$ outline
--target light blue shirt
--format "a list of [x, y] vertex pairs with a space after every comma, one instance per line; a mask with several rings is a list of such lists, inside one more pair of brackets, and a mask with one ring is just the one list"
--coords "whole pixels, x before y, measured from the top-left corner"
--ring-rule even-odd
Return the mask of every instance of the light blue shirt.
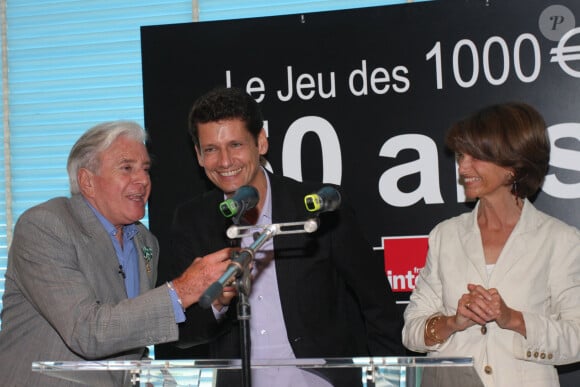
[[[255, 254], [252, 272], [252, 284], [249, 300], [251, 307], [250, 327], [251, 347], [251, 359], [296, 359], [295, 355], [289, 342], [283, 314], [278, 286], [276, 269], [274, 259], [274, 241], [272, 237], [258, 249]], [[253, 387], [331, 387], [330, 383], [310, 372], [291, 367], [285, 367], [252, 369], [251, 381]], [[272, 208], [270, 190], [270, 182], [267, 174], [264, 170], [267, 182], [267, 193], [257, 225], [272, 225]], [[247, 237], [242, 238], [241, 247], [246, 249], [254, 242], [253, 233]], [[225, 314], [224, 307], [221, 312]]]
[[[128, 298], [134, 298], [140, 294], [140, 286], [139, 265], [138, 261], [139, 257], [133, 240], [139, 231], [135, 224], [126, 225], [122, 227], [123, 233], [123, 246], [122, 248], [116, 236], [118, 231], [98, 210], [96, 210], [90, 203], [86, 202], [105, 229], [111, 238], [119, 263], [119, 275], [123, 277]], [[168, 288], [172, 302], [176, 324], [185, 321], [185, 314], [178, 300], [177, 293]]]
[[123, 239], [123, 246], [122, 248], [116, 236], [118, 231], [102, 214], [87, 202], [89, 206], [101, 223], [110, 237], [116, 253], [119, 263], [119, 275], [123, 277], [128, 298], [134, 298], [140, 294], [139, 275], [138, 254], [133, 243], [133, 239], [138, 232], [137, 227], [133, 224], [126, 225], [122, 227]]

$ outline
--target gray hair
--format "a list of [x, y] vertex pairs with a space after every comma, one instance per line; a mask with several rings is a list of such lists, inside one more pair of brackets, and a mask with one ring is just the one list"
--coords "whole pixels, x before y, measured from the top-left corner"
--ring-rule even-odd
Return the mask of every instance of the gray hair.
[[143, 128], [135, 122], [131, 121], [114, 121], [99, 124], [86, 131], [77, 141], [73, 146], [70, 152], [67, 163], [67, 169], [69, 180], [71, 194], [76, 194], [80, 193], [79, 185], [77, 180], [78, 172], [82, 167], [96, 173], [100, 167], [99, 162], [99, 155], [109, 147], [118, 138], [122, 136], [144, 143], [147, 139], [147, 135]]

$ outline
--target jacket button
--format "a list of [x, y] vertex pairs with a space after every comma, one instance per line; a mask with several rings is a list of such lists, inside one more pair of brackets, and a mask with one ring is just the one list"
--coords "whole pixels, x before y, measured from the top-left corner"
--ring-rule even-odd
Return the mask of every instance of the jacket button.
[[535, 354], [533, 356], [536, 358], [538, 358], [539, 354], [537, 351], [533, 353]]
[[527, 351], [526, 354], [526, 355], [529, 359], [531, 356], [531, 351]]
[[541, 353], [540, 356], [541, 359], [545, 359], [546, 358], [546, 354], [545, 353]]
[[487, 364], [484, 368], [484, 372], [489, 375], [492, 374], [492, 367], [488, 365]]
[[481, 328], [481, 334], [484, 335], [487, 333], [487, 329], [486, 325], [483, 325]]
[[550, 360], [553, 358], [553, 354], [549, 353], [547, 357], [548, 357], [549, 361]]

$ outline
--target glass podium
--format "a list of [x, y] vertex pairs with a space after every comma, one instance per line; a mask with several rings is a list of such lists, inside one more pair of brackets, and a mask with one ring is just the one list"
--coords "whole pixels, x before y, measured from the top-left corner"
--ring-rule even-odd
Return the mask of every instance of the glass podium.
[[[360, 370], [361, 386], [367, 387], [484, 387], [473, 366], [473, 359], [462, 357], [445, 358], [425, 357], [357, 357], [351, 358], [302, 359], [278, 360], [252, 360], [251, 368], [278, 367], [297, 367], [303, 369], [336, 368], [355, 368]], [[152, 360], [118, 361], [47, 361], [32, 363], [32, 370], [52, 377], [91, 385], [100, 372], [125, 373], [126, 386], [151, 387], [176, 387], [187, 386], [214, 387], [218, 370], [241, 370], [241, 360], [211, 360]]]

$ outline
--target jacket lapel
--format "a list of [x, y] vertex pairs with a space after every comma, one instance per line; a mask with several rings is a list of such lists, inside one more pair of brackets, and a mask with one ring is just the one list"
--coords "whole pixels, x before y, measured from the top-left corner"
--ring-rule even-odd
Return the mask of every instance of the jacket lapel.
[[495, 267], [490, 277], [490, 287], [497, 287], [509, 273], [509, 271], [529, 252], [526, 241], [529, 240], [523, 235], [527, 234], [534, 226], [535, 208], [525, 199], [521, 216], [508, 239], [498, 259]]
[[110, 237], [107, 233], [105, 229], [81, 195], [73, 195], [71, 198], [71, 205], [79, 223], [85, 231], [84, 233], [87, 237], [86, 245], [87, 247], [86, 256], [95, 261], [95, 265], [99, 267], [109, 267], [112, 269], [103, 271], [93, 272], [94, 275], [106, 275], [108, 278], [99, 278], [99, 282], [105, 283], [109, 285], [114, 289], [114, 293], [126, 299], [127, 295], [123, 279], [119, 273], [119, 262]]
[[480, 231], [477, 222], [477, 214], [479, 205], [479, 201], [473, 211], [471, 211], [470, 215], [465, 218], [464, 222], [458, 230], [460, 242], [467, 259], [477, 272], [480, 278], [481, 283], [487, 283], [487, 274], [485, 266], [485, 259]]
[[137, 251], [138, 255], [139, 272], [140, 284], [140, 294], [141, 294], [153, 288], [155, 285], [154, 281], [153, 252], [152, 248], [150, 246], [146, 246], [145, 242], [141, 233], [140, 232], [135, 235], [134, 239], [135, 247]]

